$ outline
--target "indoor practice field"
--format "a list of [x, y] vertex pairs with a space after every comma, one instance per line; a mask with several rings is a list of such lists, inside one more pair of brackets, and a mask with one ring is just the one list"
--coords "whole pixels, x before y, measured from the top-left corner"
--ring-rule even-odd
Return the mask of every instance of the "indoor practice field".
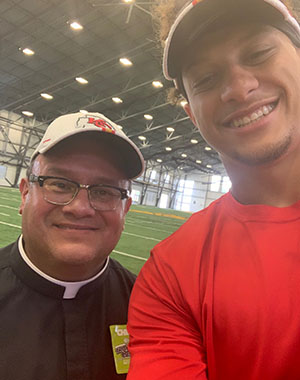
[[[133, 205], [126, 218], [125, 229], [119, 242], [111, 256], [116, 259], [128, 269], [137, 274], [149, 256], [151, 248], [163, 239], [171, 234], [186, 221], [191, 214], [189, 213], [167, 209], [161, 209], [153, 207]], [[6, 187], [0, 187], [0, 248], [14, 242], [21, 232], [21, 217], [19, 214], [20, 194], [18, 189]]]

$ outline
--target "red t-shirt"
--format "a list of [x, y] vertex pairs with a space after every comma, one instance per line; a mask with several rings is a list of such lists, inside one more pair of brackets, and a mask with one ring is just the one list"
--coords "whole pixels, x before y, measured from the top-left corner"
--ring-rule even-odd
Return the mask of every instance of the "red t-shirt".
[[262, 205], [241, 205], [228, 193], [205, 209], [195, 214], [177, 231], [154, 248], [148, 261], [142, 269], [132, 293], [129, 314], [128, 329], [130, 334], [131, 366], [127, 380], [264, 380], [300, 380], [300, 201], [291, 207], [279, 208]]

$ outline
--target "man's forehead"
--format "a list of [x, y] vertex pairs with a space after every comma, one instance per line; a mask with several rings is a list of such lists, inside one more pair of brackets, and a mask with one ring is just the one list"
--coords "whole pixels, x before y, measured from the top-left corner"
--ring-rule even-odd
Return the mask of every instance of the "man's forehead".
[[246, 25], [228, 25], [221, 29], [213, 31], [202, 36], [193, 42], [187, 52], [186, 57], [183, 63], [183, 71], [189, 70], [190, 67], [201, 62], [205, 63], [209, 57], [207, 53], [213, 51], [218, 52], [219, 47], [223, 45], [227, 42], [234, 41], [235, 46], [242, 46], [242, 45], [253, 41], [257, 42], [268, 36], [281, 32], [270, 26], [257, 23], [253, 23]]

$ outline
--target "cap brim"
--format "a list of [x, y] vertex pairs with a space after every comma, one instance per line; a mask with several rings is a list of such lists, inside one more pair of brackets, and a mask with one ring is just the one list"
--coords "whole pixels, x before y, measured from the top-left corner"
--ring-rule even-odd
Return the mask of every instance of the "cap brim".
[[51, 144], [45, 147], [40, 148], [40, 144], [36, 149], [31, 158], [31, 162], [39, 154], [44, 154], [64, 141], [71, 138], [76, 135], [83, 133], [91, 133], [101, 137], [101, 140], [111, 146], [115, 153], [116, 158], [119, 158], [119, 163], [121, 168], [124, 172], [128, 179], [134, 179], [140, 176], [144, 170], [144, 159], [141, 153], [129, 139], [125, 139], [116, 134], [110, 133], [101, 132], [91, 128], [92, 129], [84, 128], [86, 129], [74, 131], [67, 136], [63, 136], [59, 139], [56, 140]]

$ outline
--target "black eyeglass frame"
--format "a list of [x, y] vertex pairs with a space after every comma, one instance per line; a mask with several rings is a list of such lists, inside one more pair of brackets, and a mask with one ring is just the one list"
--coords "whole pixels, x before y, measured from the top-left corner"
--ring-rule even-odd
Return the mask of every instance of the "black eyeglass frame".
[[120, 201], [129, 198], [129, 190], [117, 187], [117, 186], [102, 184], [97, 184], [87, 185], [78, 183], [78, 182], [61, 177], [51, 176], [37, 176], [33, 174], [30, 174], [28, 180], [32, 183], [37, 182], [41, 188], [44, 184], [44, 180], [51, 179], [55, 179], [67, 181], [74, 184], [77, 188], [72, 197], [70, 201], [61, 203], [62, 202], [54, 202], [49, 200], [44, 197], [44, 199], [48, 202], [52, 204], [61, 205], [68, 205], [74, 200], [78, 193], [80, 189], [86, 189], [89, 197], [90, 205], [95, 209], [99, 211], [100, 211], [93, 206], [92, 201], [90, 198], [90, 189], [94, 188], [95, 187], [101, 187], [102, 186], [106, 188], [111, 188], [119, 191], [121, 195]]

